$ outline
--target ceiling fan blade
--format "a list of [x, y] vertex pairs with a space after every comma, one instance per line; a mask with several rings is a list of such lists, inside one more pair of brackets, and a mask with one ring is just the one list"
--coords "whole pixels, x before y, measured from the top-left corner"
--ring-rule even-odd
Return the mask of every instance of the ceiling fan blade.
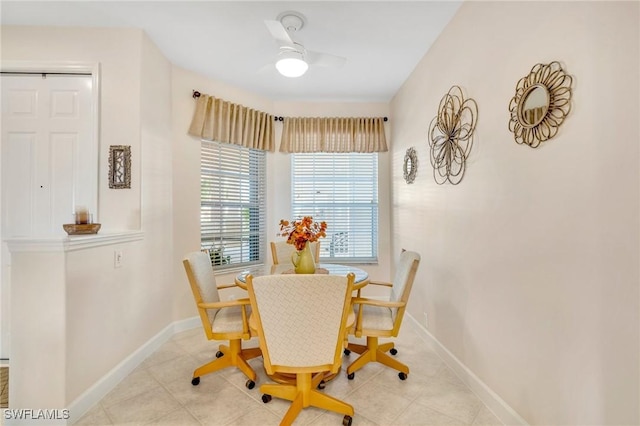
[[317, 52], [311, 51], [306, 51], [305, 57], [309, 63], [315, 66], [328, 67], [342, 67], [346, 63], [347, 59], [343, 57], [326, 53]]
[[257, 70], [257, 74], [265, 74], [270, 73], [276, 70], [275, 65], [276, 64], [272, 62], [263, 65]]
[[293, 45], [294, 43], [291, 37], [280, 21], [272, 20], [265, 20], [264, 22], [272, 36], [281, 44], [289, 45]]

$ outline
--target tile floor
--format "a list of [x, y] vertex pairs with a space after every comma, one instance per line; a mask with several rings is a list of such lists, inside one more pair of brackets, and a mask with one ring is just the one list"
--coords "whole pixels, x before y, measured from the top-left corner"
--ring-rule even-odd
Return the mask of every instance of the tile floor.
[[[259, 385], [268, 381], [259, 358], [249, 361], [258, 375], [257, 386], [252, 391], [245, 387], [246, 377], [233, 367], [202, 377], [199, 386], [191, 386], [192, 370], [213, 358], [219, 342], [207, 341], [201, 329], [197, 328], [177, 334], [146, 360], [78, 421], [76, 425], [169, 425], [173, 426], [208, 425], [278, 425], [290, 403], [275, 398], [267, 404], [262, 403]], [[348, 402], [354, 407], [353, 426], [380, 425], [502, 425], [499, 421], [438, 357], [412, 328], [407, 320], [396, 342], [397, 358], [409, 366], [411, 371], [407, 380], [401, 382], [396, 372], [378, 364], [369, 364], [355, 374], [354, 380], [348, 380], [344, 371], [335, 379], [326, 385], [325, 392]], [[343, 415], [307, 407], [297, 418], [295, 424], [326, 425], [341, 425]], [[354, 353], [344, 358], [344, 368], [358, 355]], [[253, 339], [244, 346], [257, 346], [257, 342]]]

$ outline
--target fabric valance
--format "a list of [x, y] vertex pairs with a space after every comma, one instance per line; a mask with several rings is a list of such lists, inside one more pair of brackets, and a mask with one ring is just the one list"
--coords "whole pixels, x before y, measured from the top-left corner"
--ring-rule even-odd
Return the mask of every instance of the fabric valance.
[[323, 117], [306, 117], [288, 118], [284, 118], [280, 152], [296, 153], [307, 152], [357, 152], [361, 153], [382, 152], [388, 151], [385, 134], [383, 118]]
[[202, 139], [239, 145], [250, 148], [271, 151], [275, 151], [274, 119], [272, 115], [236, 104], [204, 94], [199, 94], [193, 118], [188, 133]]

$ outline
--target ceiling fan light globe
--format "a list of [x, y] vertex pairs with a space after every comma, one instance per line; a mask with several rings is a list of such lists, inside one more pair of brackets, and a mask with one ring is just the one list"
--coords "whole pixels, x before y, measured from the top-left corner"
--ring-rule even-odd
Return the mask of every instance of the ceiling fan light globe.
[[302, 59], [302, 55], [296, 53], [298, 52], [286, 52], [289, 54], [282, 54], [278, 60], [275, 65], [277, 70], [284, 76], [293, 78], [302, 76], [307, 70], [309, 66], [308, 66], [307, 62]]

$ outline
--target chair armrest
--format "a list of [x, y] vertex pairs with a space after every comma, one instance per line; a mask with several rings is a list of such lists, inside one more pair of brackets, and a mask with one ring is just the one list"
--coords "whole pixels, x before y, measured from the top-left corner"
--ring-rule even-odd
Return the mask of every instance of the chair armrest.
[[240, 287], [235, 283], [231, 283], [229, 284], [221, 284], [217, 286], [217, 288], [218, 290], [231, 288], [236, 287]]
[[237, 306], [243, 306], [250, 305], [249, 299], [246, 298], [242, 299], [232, 300], [221, 302], [198, 303], [198, 307], [206, 309], [216, 309]]
[[246, 338], [250, 338], [250, 333], [246, 309], [247, 306], [250, 306], [250, 299], [246, 298], [241, 299], [232, 300], [221, 302], [198, 303], [198, 308], [209, 309], [216, 309], [232, 307], [237, 306], [241, 307], [242, 314], [243, 330], [243, 334], [247, 336]]
[[376, 281], [369, 281], [368, 285], [375, 285], [389, 287], [393, 287], [393, 284], [388, 282]]
[[405, 302], [397, 301], [398, 302], [390, 301], [380, 300], [364, 298], [359, 298], [357, 297], [352, 299], [352, 304], [358, 304], [374, 306], [393, 308], [396, 308], [405, 306]]
[[[356, 297], [351, 299], [353, 305], [357, 304], [391, 308], [400, 308], [405, 306], [405, 302], [399, 302], [370, 299], [364, 298]], [[355, 337], [362, 337], [362, 324], [363, 320], [362, 318], [364, 309], [359, 309], [358, 312], [355, 325], [353, 328]]]

